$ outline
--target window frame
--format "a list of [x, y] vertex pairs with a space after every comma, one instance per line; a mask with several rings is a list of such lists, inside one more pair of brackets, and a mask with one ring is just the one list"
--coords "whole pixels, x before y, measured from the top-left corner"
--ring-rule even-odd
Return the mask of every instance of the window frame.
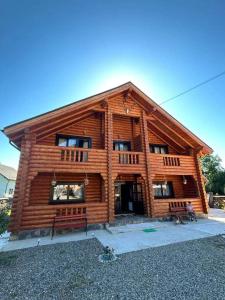
[[[153, 184], [161, 185], [161, 196], [155, 196], [154, 194], [154, 199], [166, 199], [175, 198], [174, 190], [173, 186], [173, 182], [172, 181], [168, 181], [167, 184], [167, 185], [171, 186], [169, 188], [171, 192], [171, 194], [169, 196], [163, 195], [163, 188], [162, 186], [166, 183], [163, 181], [153, 181], [152, 184], [155, 185]], [[154, 188], [153, 189], [154, 191]]]
[[[84, 203], [85, 201], [86, 195], [85, 185], [83, 181], [57, 181], [56, 185], [55, 186], [51, 186], [50, 191], [49, 205], [50, 204], [58, 204], [75, 204]], [[69, 200], [68, 189], [67, 187], [67, 200], [55, 200], [53, 199], [54, 195], [54, 188], [58, 185], [67, 185], [67, 186], [71, 185], [75, 185], [76, 184], [82, 184], [83, 186], [83, 188], [82, 199], [76, 200], [75, 199]]]
[[113, 140], [113, 151], [123, 151], [125, 150], [115, 150], [115, 144], [117, 143], [121, 143], [128, 144], [128, 150], [127, 150], [124, 152], [129, 151], [131, 151], [131, 142], [130, 141], [120, 140]]
[[[159, 154], [169, 154], [169, 149], [168, 145], [164, 144], [153, 144], [149, 143], [149, 149], [150, 153]], [[156, 153], [155, 151], [151, 151], [151, 149], [155, 149], [155, 147], [159, 147], [160, 149], [160, 153]], [[165, 148], [166, 149], [166, 153], [161, 153], [161, 148]]]
[[14, 189], [13, 188], [9, 188], [8, 193], [10, 195], [12, 195], [14, 193]]
[[[59, 147], [64, 147], [77, 148], [88, 149], [92, 148], [92, 138], [90, 137], [80, 136], [66, 135], [56, 134], [56, 136], [55, 145]], [[78, 147], [73, 146], [69, 146], [69, 139], [78, 139], [79, 143], [78, 141], [79, 144], [80, 140], [84, 140], [88, 141], [88, 148]], [[62, 138], [66, 139], [66, 146], [60, 146], [58, 143], [60, 138]]]

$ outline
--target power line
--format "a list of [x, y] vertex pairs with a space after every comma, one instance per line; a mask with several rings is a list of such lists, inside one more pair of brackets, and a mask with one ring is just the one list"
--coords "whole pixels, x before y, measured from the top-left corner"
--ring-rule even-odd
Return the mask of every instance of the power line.
[[220, 73], [200, 83], [180, 93], [175, 96], [171, 97], [164, 101], [159, 104], [160, 105], [164, 104], [177, 98], [201, 86], [208, 83], [209, 82], [214, 80], [221, 76], [225, 75], [225, 71], [224, 71]]

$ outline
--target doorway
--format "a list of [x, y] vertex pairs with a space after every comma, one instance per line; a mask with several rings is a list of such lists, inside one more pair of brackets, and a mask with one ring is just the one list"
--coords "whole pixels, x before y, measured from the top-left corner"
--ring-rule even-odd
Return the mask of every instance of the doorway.
[[115, 185], [115, 213], [116, 215], [121, 214], [144, 214], [144, 207], [143, 200], [142, 187], [141, 183], [131, 182], [127, 181], [129, 182], [116, 182]]

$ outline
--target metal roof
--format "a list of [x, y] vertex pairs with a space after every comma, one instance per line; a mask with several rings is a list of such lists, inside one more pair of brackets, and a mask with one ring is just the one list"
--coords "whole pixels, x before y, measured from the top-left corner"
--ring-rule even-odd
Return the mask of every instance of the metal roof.
[[17, 171], [13, 168], [12, 167], [1, 164], [0, 165], [0, 174], [9, 180], [16, 180], [17, 175]]

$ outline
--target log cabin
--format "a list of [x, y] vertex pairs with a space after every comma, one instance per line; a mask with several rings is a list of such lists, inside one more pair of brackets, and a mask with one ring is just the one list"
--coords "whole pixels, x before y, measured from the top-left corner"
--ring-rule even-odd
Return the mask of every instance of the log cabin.
[[212, 152], [211, 148], [174, 118], [132, 83], [128, 82], [120, 86], [15, 124], [5, 127], [3, 131], [13, 145], [20, 150], [20, 159], [9, 230], [15, 234], [33, 230], [50, 229], [54, 218], [60, 210], [73, 215], [86, 214], [88, 224], [98, 224], [113, 223], [117, 216], [121, 214], [134, 214], [143, 215], [153, 218], [163, 217], [169, 215], [169, 206], [171, 202], [191, 201], [197, 214], [207, 214], [207, 204], [203, 178], [201, 172], [199, 158]]

